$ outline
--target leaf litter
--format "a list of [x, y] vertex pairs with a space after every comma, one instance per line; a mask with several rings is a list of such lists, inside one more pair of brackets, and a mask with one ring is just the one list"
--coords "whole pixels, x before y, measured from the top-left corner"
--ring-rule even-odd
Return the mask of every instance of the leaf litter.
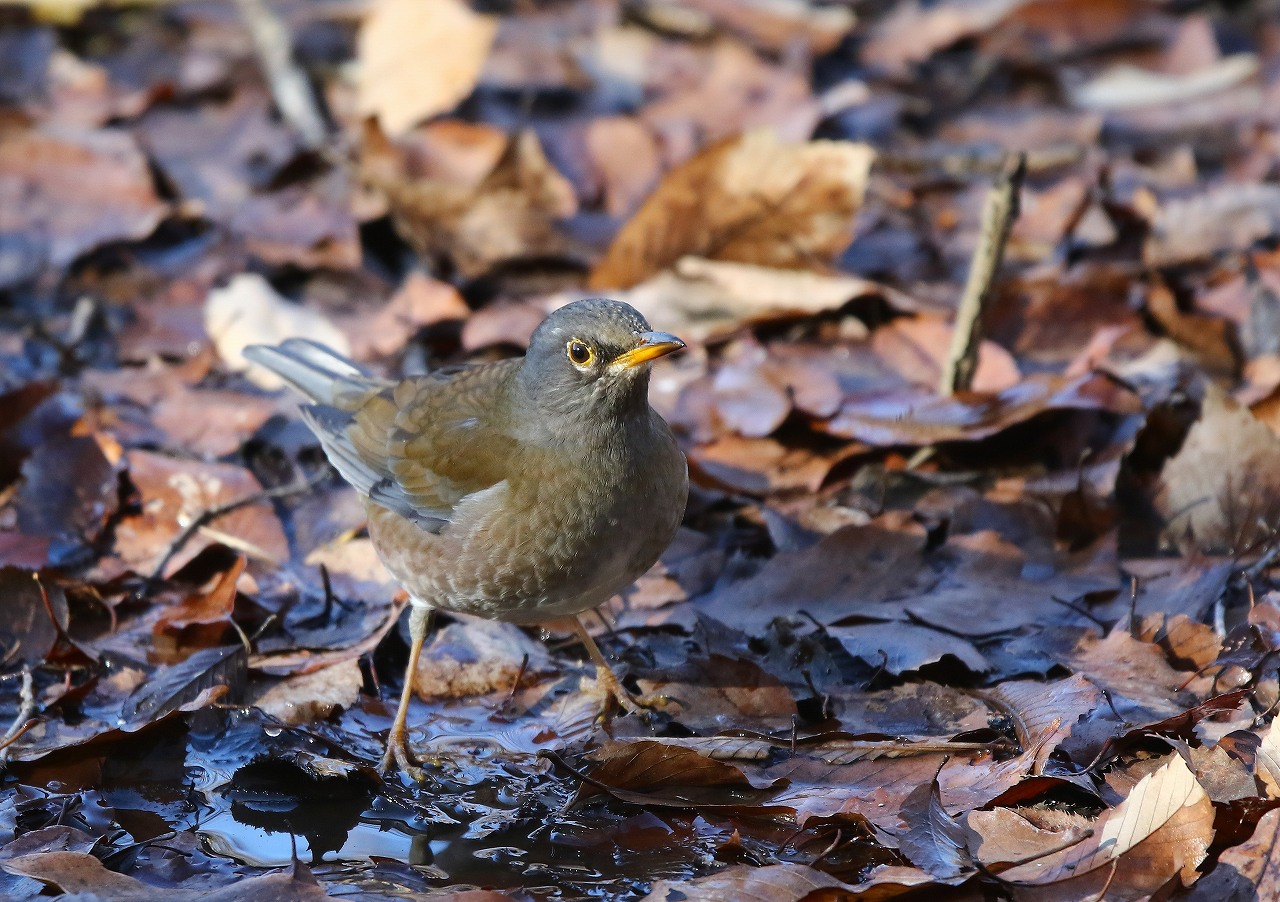
[[[0, 443], [0, 896], [103, 899], [394, 898], [512, 899], [1227, 898], [1275, 895], [1280, 701], [1280, 502], [1277, 495], [1277, 173], [1275, 24], [1253, 6], [939, 1], [858, 6], [791, 0], [470, 5], [454, 0], [270, 4], [271, 46], [249, 1], [232, 8], [182, 2], [121, 8], [18, 3], [0, 25]], [[652, 396], [689, 457], [693, 489], [681, 534], [652, 571], [602, 609], [597, 635], [633, 690], [663, 700], [650, 720], [604, 715], [602, 686], [583, 650], [559, 631], [453, 619], [439, 625], [416, 675], [410, 739], [430, 760], [424, 785], [375, 773], [408, 647], [404, 596], [375, 559], [354, 494], [331, 474], [291, 400], [243, 365], [245, 344], [310, 336], [389, 376], [516, 354], [548, 310], [599, 292], [625, 299], [691, 347], [654, 371]], [[1022, 207], [981, 316], [971, 385], [938, 395], [970, 259], [987, 252], [982, 212], [992, 177], [1013, 151], [1028, 152]], [[298, 84], [329, 134], [319, 149], [295, 117]]]

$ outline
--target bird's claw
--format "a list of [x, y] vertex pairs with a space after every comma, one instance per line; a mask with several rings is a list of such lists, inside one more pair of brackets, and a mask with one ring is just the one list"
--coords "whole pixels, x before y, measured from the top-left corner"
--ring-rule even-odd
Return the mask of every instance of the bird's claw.
[[403, 730], [393, 730], [389, 736], [386, 749], [379, 765], [379, 771], [385, 778], [398, 770], [404, 772], [416, 783], [426, 783], [426, 774], [409, 748], [407, 732]]
[[661, 713], [673, 701], [670, 697], [659, 694], [633, 694], [626, 689], [611, 670], [605, 670], [597, 677], [607, 698], [605, 707], [601, 714], [601, 719], [606, 719], [611, 705], [609, 699], [625, 714], [636, 716], [648, 726], [652, 726], [655, 721], [655, 716]]

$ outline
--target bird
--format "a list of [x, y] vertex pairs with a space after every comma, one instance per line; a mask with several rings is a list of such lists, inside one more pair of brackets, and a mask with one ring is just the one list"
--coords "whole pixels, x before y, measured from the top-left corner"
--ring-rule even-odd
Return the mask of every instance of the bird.
[[652, 330], [640, 312], [620, 301], [598, 298], [575, 301], [551, 312], [534, 331], [524, 357], [462, 366], [398, 380], [382, 379], [322, 344], [303, 339], [246, 347], [244, 357], [269, 369], [310, 400], [300, 411], [333, 467], [364, 499], [369, 536], [384, 566], [410, 597], [410, 653], [402, 693], [379, 767], [384, 774], [398, 768], [421, 781], [424, 773], [408, 745], [407, 718], [414, 675], [434, 610], [457, 612], [524, 625], [569, 618], [596, 668], [600, 685], [628, 712], [641, 713], [644, 700], [632, 699], [581, 622], [580, 614], [601, 605], [648, 570], [673, 539], [684, 517], [688, 493], [688, 464], [670, 427], [648, 402], [652, 361], [686, 347], [675, 335]]

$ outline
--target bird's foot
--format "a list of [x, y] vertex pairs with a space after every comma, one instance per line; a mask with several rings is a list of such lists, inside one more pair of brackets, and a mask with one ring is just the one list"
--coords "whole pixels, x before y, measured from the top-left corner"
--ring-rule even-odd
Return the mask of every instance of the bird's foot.
[[606, 668], [598, 671], [598, 680], [604, 693], [626, 714], [637, 716], [648, 725], [652, 725], [656, 715], [662, 713], [672, 702], [672, 698], [659, 694], [634, 694], [625, 688], [612, 670]]
[[385, 778], [397, 771], [405, 772], [415, 783], [426, 783], [426, 773], [409, 748], [407, 731], [393, 728], [388, 737], [387, 746], [379, 766], [379, 771]]

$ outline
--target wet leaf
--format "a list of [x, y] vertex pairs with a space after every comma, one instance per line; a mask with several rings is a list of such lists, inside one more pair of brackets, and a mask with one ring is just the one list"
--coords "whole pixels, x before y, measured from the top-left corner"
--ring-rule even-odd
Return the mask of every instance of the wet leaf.
[[676, 747], [653, 741], [609, 743], [587, 757], [593, 762], [588, 774], [592, 782], [583, 784], [577, 798], [584, 799], [605, 792], [623, 801], [678, 807], [696, 807], [708, 805], [745, 805], [760, 804], [774, 794], [779, 785], [777, 779], [756, 783], [733, 765], [707, 757], [692, 749]]
[[247, 653], [242, 645], [204, 649], [193, 654], [181, 663], [164, 668], [126, 700], [120, 714], [121, 721], [135, 729], [176, 710], [189, 710], [211, 702], [221, 686], [233, 694], [238, 694], [246, 675]]
[[765, 867], [736, 866], [718, 874], [686, 882], [658, 881], [644, 902], [712, 902], [729, 898], [765, 902], [829, 902], [845, 895], [849, 887], [827, 874], [800, 864], [779, 864]]
[[65, 595], [59, 586], [40, 580], [35, 572], [10, 566], [0, 567], [0, 593], [6, 614], [0, 627], [0, 664], [8, 665], [14, 662], [21, 662], [28, 666], [38, 666], [53, 648], [60, 635], [64, 634], [68, 626], [69, 616]]

